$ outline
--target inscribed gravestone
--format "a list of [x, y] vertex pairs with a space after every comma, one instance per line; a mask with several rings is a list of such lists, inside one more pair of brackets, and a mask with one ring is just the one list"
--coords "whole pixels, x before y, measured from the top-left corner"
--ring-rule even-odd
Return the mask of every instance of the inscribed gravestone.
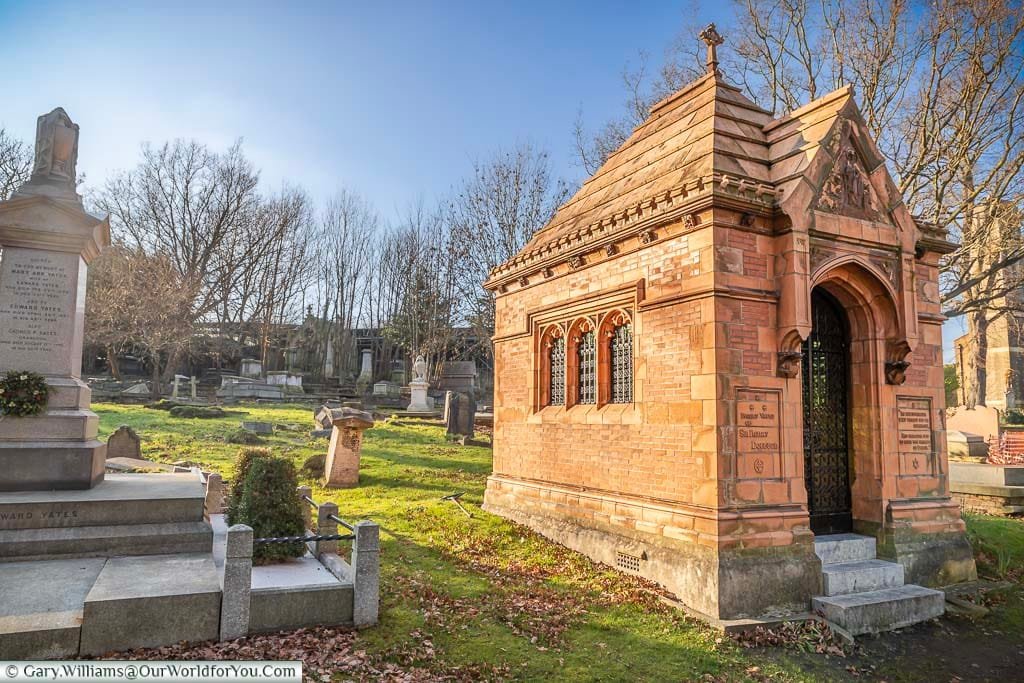
[[141, 451], [140, 438], [129, 425], [121, 425], [109, 438], [107, 442], [107, 451], [106, 455], [107, 459], [116, 458], [126, 458], [141, 459]]

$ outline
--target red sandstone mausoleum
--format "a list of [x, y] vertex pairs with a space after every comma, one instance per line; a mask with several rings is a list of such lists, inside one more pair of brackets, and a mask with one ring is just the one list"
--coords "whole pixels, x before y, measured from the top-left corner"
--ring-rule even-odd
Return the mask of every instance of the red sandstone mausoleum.
[[[938, 260], [953, 249], [942, 228], [918, 221], [908, 212], [848, 88], [840, 89], [777, 119], [722, 79], [709, 41], [709, 73], [656, 105], [645, 121], [513, 259], [493, 270], [486, 285], [496, 295], [494, 471], [488, 482], [484, 506], [600, 561], [663, 583], [692, 609], [719, 620], [814, 610], [841, 621], [851, 593], [881, 609], [907, 600], [929, 603], [921, 618], [942, 612], [942, 594], [919, 587], [953, 584], [976, 576], [957, 501], [950, 497], [946, 450]], [[894, 608], [868, 625], [851, 625], [856, 633], [904, 624]]]

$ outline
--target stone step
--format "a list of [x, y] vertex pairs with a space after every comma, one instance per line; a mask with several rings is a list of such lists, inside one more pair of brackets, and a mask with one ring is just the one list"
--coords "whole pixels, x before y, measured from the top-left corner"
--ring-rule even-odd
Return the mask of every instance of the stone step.
[[822, 568], [824, 592], [825, 596], [834, 596], [904, 586], [904, 568], [901, 564], [875, 559], [836, 563], [823, 564]]
[[117, 557], [108, 559], [84, 602], [80, 646], [80, 655], [97, 655], [116, 650], [171, 645], [185, 640], [195, 642], [218, 638], [221, 600], [220, 580], [210, 553], [183, 555], [155, 555], [139, 557]]
[[815, 552], [824, 564], [842, 563], [874, 559], [876, 558], [876, 539], [872, 537], [849, 533], [816, 536], [814, 540]]
[[0, 563], [29, 560], [47, 560], [78, 557], [107, 557], [211, 552], [213, 540], [212, 529], [208, 523], [199, 521], [158, 524], [148, 524], [5, 530], [0, 532]]
[[0, 493], [0, 530], [74, 527], [79, 526], [110, 526], [124, 524], [148, 524], [182, 522], [195, 522], [203, 520], [205, 488], [196, 475], [191, 473], [147, 473], [143, 474], [107, 474], [103, 482], [88, 490], [42, 491], [24, 491]]
[[944, 613], [945, 596], [942, 592], [911, 584], [902, 586], [839, 596], [821, 596], [812, 598], [812, 607], [815, 612], [854, 635], [882, 632], [905, 627], [940, 616]]
[[0, 562], [0, 658], [12, 660], [63, 659], [76, 658], [78, 651], [84, 601], [106, 561], [105, 557], [35, 562]]

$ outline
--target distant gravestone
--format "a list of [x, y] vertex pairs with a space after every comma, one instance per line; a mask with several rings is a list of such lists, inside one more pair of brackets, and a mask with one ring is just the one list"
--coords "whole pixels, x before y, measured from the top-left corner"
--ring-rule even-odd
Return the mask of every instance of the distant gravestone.
[[119, 458], [124, 458], [141, 459], [141, 451], [140, 438], [129, 425], [121, 425], [109, 438], [107, 444], [106, 459]]
[[242, 421], [240, 427], [245, 431], [256, 434], [270, 435], [274, 433], [274, 427], [272, 423], [259, 421]]
[[447, 434], [451, 436], [464, 436], [470, 438], [474, 437], [474, 427], [476, 407], [476, 402], [469, 393], [446, 391], [444, 416]]

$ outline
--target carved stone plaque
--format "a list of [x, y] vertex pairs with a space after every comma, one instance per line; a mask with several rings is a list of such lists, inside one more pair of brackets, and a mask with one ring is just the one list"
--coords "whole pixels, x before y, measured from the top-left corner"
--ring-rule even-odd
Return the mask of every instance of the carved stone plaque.
[[897, 397], [898, 444], [901, 466], [901, 473], [907, 475], [920, 474], [924, 475], [932, 473], [932, 465], [934, 450], [932, 427], [931, 402], [930, 398], [906, 397]]
[[739, 478], [775, 478], [781, 476], [781, 447], [780, 394], [779, 390], [759, 389], [738, 389], [737, 394], [736, 411], [737, 447], [737, 474]]
[[85, 292], [85, 282], [75, 282], [80, 274], [78, 255], [19, 248], [7, 248], [0, 257], [0, 369], [30, 370], [50, 374], [56, 373], [77, 374], [77, 367], [71, 367], [71, 357], [76, 343], [81, 344], [76, 318], [82, 314], [76, 311], [76, 291]]

